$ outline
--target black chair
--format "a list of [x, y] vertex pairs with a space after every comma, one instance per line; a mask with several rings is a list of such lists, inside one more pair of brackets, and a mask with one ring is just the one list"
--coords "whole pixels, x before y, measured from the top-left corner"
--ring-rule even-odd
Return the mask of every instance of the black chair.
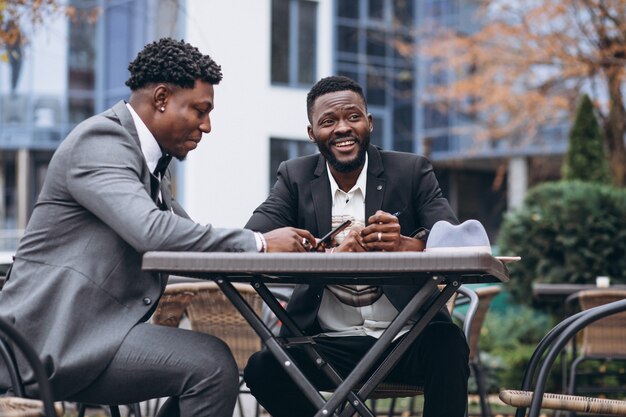
[[[623, 366], [626, 362], [626, 313], [612, 315], [587, 326], [582, 329], [581, 338], [574, 338], [572, 344], [573, 360], [570, 366], [569, 381], [567, 394], [597, 394], [601, 393], [612, 394], [624, 394], [626, 390], [622, 370], [593, 372], [583, 373], [597, 378], [612, 378], [621, 381], [617, 386], [609, 387], [594, 383], [582, 385], [576, 378], [579, 373], [579, 365], [585, 361], [594, 360], [605, 364], [609, 362], [620, 362]], [[569, 296], [565, 301], [569, 311], [573, 311], [573, 306], [579, 307], [580, 311], [621, 300], [626, 298], [626, 290], [611, 288], [596, 288], [577, 292]], [[580, 339], [580, 346], [575, 342]]]
[[[25, 417], [39, 416], [44, 417], [58, 417], [62, 415], [62, 410], [56, 408], [53, 399], [52, 390], [44, 367], [35, 351], [24, 337], [14, 326], [0, 317], [0, 354], [5, 364], [11, 380], [11, 390], [12, 396], [0, 396], [0, 416]], [[16, 352], [22, 355], [33, 371], [35, 381], [38, 386], [39, 400], [26, 398], [24, 384], [17, 365]]]
[[[521, 390], [505, 390], [500, 393], [500, 399], [507, 404], [517, 407], [515, 417], [525, 417], [526, 408], [530, 407], [528, 417], [538, 417], [542, 408], [556, 410], [580, 412], [603, 415], [626, 415], [626, 401], [569, 395], [545, 393], [545, 386], [551, 368], [560, 352], [580, 330], [605, 317], [626, 311], [626, 299], [624, 299], [582, 311], [564, 320], [549, 331], [538, 344], [528, 364], [522, 384]], [[539, 371], [535, 381], [535, 375], [538, 368]], [[534, 392], [531, 390], [534, 384]]]
[[456, 308], [453, 316], [462, 322], [470, 350], [469, 359], [469, 363], [472, 375], [476, 383], [477, 391], [479, 398], [481, 412], [480, 413], [481, 417], [490, 417], [492, 413], [488, 398], [488, 393], [485, 375], [484, 368], [480, 359], [480, 352], [479, 345], [481, 330], [485, 321], [486, 316], [493, 300], [501, 291], [500, 285], [491, 285], [474, 289], [476, 300], [475, 300], [462, 291], [472, 291], [462, 287], [458, 290], [465, 296], [457, 298], [457, 306], [472, 303], [465, 314], [460, 313]]

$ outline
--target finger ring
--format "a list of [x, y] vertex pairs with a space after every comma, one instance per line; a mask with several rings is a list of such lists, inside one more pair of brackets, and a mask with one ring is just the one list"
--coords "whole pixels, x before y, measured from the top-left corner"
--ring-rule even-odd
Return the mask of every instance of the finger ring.
[[382, 233], [380, 232], [379, 231], [377, 237], [379, 242], [380, 241], [382, 240]]
[[309, 242], [305, 237], [304, 239], [303, 237], [302, 242], [303, 247], [307, 248], [309, 246]]

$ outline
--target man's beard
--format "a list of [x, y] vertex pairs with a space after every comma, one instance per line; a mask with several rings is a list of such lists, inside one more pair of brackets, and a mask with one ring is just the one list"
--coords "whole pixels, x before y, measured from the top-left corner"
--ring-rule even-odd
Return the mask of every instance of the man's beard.
[[322, 144], [320, 141], [316, 141], [320, 152], [329, 164], [331, 166], [337, 171], [343, 173], [349, 173], [361, 168], [364, 165], [368, 146], [369, 146], [370, 140], [369, 136], [364, 139], [362, 143], [357, 142], [360, 147], [357, 156], [352, 161], [346, 162], [342, 162], [337, 159], [331, 150], [327, 142]]

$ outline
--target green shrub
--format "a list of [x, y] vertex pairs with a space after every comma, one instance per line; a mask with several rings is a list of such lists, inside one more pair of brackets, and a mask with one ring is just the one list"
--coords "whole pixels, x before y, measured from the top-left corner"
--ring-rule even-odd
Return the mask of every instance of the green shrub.
[[613, 283], [626, 282], [626, 190], [600, 184], [574, 181], [566, 181], [540, 184], [529, 191], [521, 208], [506, 214], [501, 228], [498, 242], [501, 254], [521, 255], [521, 261], [510, 265], [510, 281], [507, 286], [514, 298], [521, 303], [532, 304], [531, 286], [532, 282], [561, 283], [593, 283], [598, 275], [610, 276]]
[[[552, 326], [552, 321], [548, 314], [534, 310], [527, 306], [508, 304], [510, 308], [500, 311], [490, 311], [481, 330], [480, 343], [481, 361], [485, 370], [487, 386], [490, 392], [496, 393], [503, 389], [519, 389], [528, 363], [537, 344]], [[559, 366], [555, 364], [552, 368], [557, 370], [550, 378], [548, 383], [550, 388], [556, 387], [560, 379]]]
[[610, 183], [610, 173], [608, 161], [604, 149], [604, 144], [602, 131], [596, 117], [593, 104], [587, 95], [583, 95], [577, 109], [574, 122], [569, 134], [569, 144], [562, 168], [563, 179], [568, 180], [576, 180], [596, 182]]

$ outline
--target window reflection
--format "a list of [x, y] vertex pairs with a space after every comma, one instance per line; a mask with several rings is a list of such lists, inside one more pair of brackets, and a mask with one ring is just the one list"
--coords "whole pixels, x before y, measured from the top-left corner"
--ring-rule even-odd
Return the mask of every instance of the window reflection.
[[317, 2], [305, 0], [272, 0], [271, 35], [271, 82], [275, 84], [284, 84], [296, 86], [312, 84], [316, 80], [317, 30]]

